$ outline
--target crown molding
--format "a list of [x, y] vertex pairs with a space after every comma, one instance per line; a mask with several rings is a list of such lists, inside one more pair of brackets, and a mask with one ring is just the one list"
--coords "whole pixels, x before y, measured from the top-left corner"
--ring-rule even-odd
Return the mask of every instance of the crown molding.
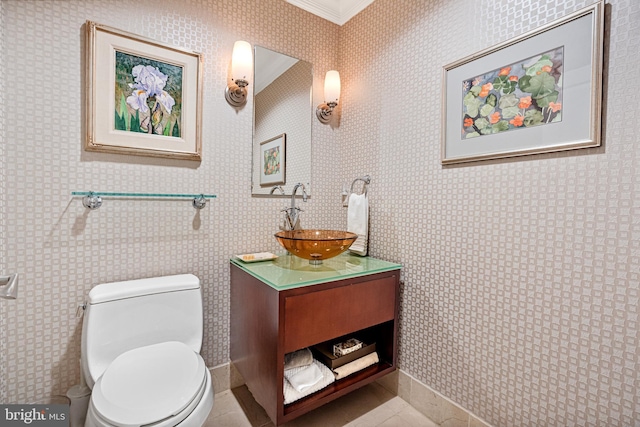
[[341, 26], [344, 24], [374, 1], [375, 0], [285, 0], [289, 3], [329, 21]]

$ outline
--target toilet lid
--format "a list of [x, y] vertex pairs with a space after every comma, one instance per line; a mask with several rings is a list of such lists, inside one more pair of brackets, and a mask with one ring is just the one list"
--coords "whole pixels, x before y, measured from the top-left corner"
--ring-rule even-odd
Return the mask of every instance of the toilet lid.
[[137, 426], [153, 423], [178, 414], [198, 395], [205, 385], [206, 369], [203, 359], [188, 346], [179, 342], [165, 342], [128, 351], [117, 357], [98, 380], [94, 386], [92, 396], [94, 407], [100, 416], [118, 426]]

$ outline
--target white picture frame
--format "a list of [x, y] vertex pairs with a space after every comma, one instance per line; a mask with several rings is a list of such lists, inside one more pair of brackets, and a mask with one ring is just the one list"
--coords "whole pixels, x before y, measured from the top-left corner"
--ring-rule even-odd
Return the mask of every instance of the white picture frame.
[[260, 186], [269, 186], [286, 183], [286, 133], [283, 133], [260, 143], [260, 156], [261, 160], [260, 181]]
[[[604, 29], [604, 3], [600, 1], [571, 15], [513, 39], [477, 53], [443, 67], [441, 161], [443, 165], [600, 146], [601, 128], [603, 39]], [[559, 48], [562, 53], [553, 58]]]

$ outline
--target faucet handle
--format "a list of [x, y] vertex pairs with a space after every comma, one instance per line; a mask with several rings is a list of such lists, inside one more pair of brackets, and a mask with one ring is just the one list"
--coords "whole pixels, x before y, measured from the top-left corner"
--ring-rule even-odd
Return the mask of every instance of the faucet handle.
[[296, 206], [296, 207], [292, 208], [290, 207], [284, 208], [279, 212], [288, 213], [292, 211], [304, 212], [305, 211]]

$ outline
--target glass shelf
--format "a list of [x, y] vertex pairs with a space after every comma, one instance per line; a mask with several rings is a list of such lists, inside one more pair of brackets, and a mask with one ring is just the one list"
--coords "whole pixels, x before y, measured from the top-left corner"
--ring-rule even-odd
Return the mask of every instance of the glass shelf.
[[200, 209], [205, 208], [207, 199], [214, 199], [218, 196], [209, 194], [184, 194], [150, 193], [136, 193], [114, 192], [106, 192], [90, 191], [86, 192], [78, 191], [72, 191], [71, 196], [83, 196], [82, 202], [85, 207], [92, 210], [98, 209], [102, 204], [102, 197], [113, 198], [128, 198], [167, 199], [192, 199], [193, 208]]
[[139, 198], [194, 198], [203, 197], [206, 199], [210, 199], [217, 198], [217, 195], [197, 194], [175, 194], [153, 193], [131, 193], [109, 192], [87, 191], [89, 192], [71, 191], [72, 196], [91, 196], [93, 195], [103, 197], [116, 197]]

